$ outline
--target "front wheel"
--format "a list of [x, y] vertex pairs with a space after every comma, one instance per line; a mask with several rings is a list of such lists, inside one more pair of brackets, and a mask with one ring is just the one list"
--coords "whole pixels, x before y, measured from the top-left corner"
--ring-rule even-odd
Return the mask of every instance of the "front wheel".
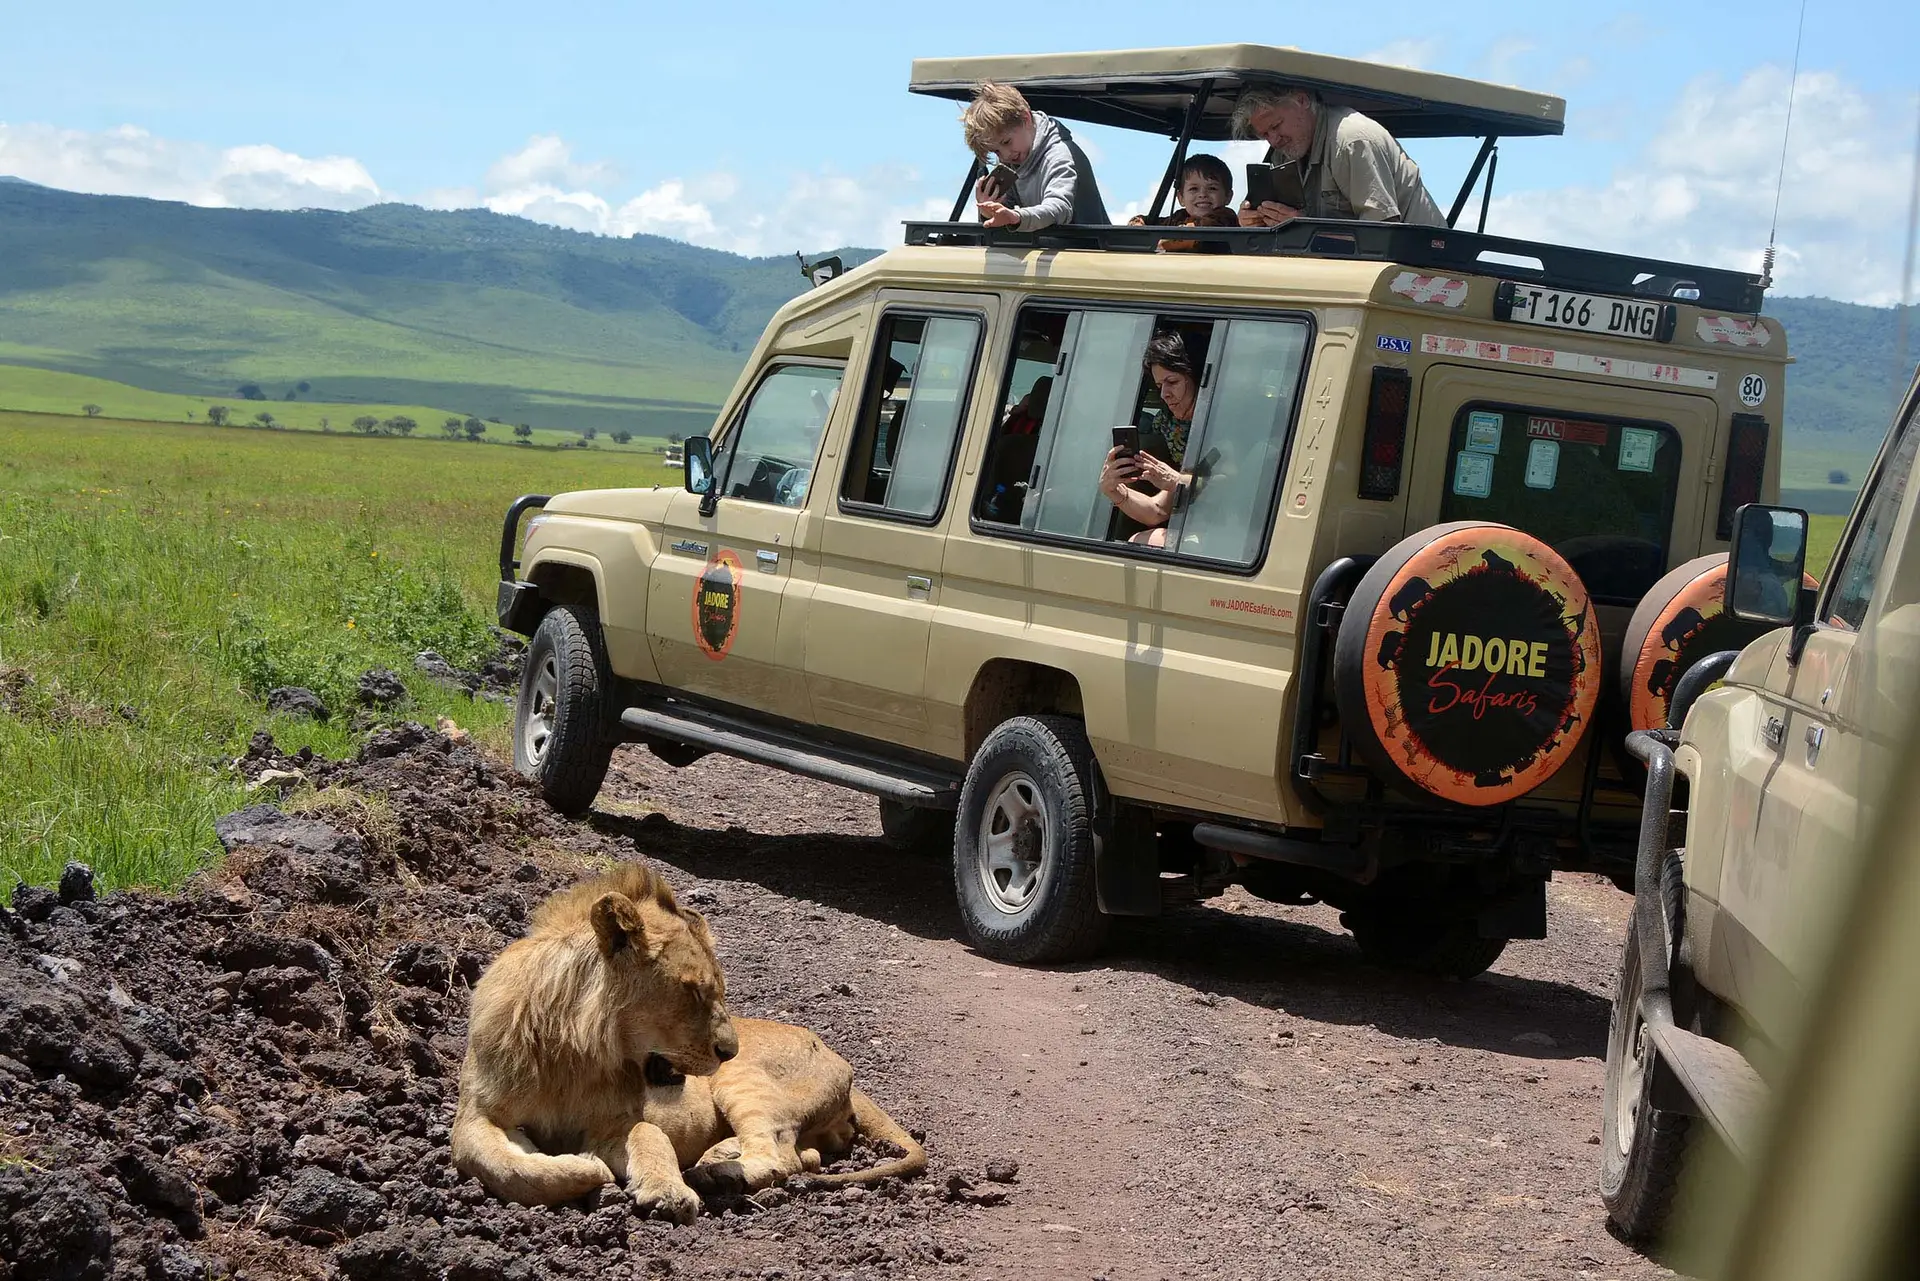
[[[1692, 1118], [1654, 1107], [1650, 1085], [1659, 1063], [1639, 1011], [1644, 983], [1637, 922], [1628, 931], [1610, 1022], [1602, 1116], [1601, 1193], [1610, 1218], [1627, 1238], [1640, 1243], [1655, 1237], [1663, 1227], [1678, 1185]], [[1679, 938], [1683, 888], [1680, 859], [1670, 851], [1662, 867], [1661, 892], [1673, 940]]]
[[608, 731], [610, 679], [597, 618], [590, 612], [563, 605], [551, 609], [542, 619], [529, 646], [516, 707], [514, 731], [514, 764], [518, 771], [538, 784], [545, 800], [563, 814], [576, 815], [589, 809], [604, 781], [615, 744]]
[[1020, 963], [1057, 961], [1091, 956], [1104, 941], [1109, 919], [1099, 911], [1095, 875], [1095, 834], [1109, 819], [1091, 746], [1080, 722], [1062, 716], [1014, 717], [995, 728], [974, 756], [962, 789], [953, 850], [956, 891], [967, 935], [979, 952], [998, 960]]
[[1475, 977], [1492, 966], [1506, 948], [1508, 938], [1480, 936], [1472, 917], [1450, 917], [1411, 911], [1384, 911], [1349, 912], [1342, 918], [1365, 959], [1382, 966], [1423, 975], [1464, 980]]

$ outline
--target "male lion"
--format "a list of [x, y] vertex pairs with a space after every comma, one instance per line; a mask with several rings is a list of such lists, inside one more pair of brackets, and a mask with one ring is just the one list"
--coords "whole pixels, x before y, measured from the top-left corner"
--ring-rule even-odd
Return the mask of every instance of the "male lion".
[[[505, 948], [473, 992], [469, 1036], [451, 1142], [455, 1165], [505, 1199], [533, 1205], [569, 1200], [617, 1178], [625, 1179], [641, 1212], [690, 1223], [702, 1205], [691, 1183], [709, 1194], [756, 1191], [846, 1153], [857, 1133], [895, 1144], [907, 1155], [867, 1170], [817, 1177], [826, 1183], [862, 1183], [924, 1171], [925, 1150], [852, 1083], [852, 1067], [805, 1028], [768, 1021], [730, 1018], [713, 940], [702, 915], [677, 903], [669, 886], [641, 865], [630, 864], [555, 895], [535, 913], [529, 935]], [[648, 1070], [651, 1055], [672, 1068]]]

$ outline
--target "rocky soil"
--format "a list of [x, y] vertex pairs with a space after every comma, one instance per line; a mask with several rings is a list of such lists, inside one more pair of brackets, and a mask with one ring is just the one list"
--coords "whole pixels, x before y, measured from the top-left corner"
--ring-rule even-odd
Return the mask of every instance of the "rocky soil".
[[[1608, 1236], [1594, 1185], [1608, 990], [1629, 900], [1581, 877], [1553, 885], [1549, 940], [1512, 946], [1495, 973], [1466, 984], [1418, 981], [1368, 967], [1326, 910], [1274, 907], [1237, 891], [1153, 923], [1131, 923], [1097, 964], [1027, 971], [987, 962], [961, 944], [946, 866], [883, 846], [871, 800], [711, 757], [677, 772], [638, 749], [623, 749], [593, 817], [565, 822], [463, 738], [410, 726], [378, 733], [353, 763], [288, 758], [259, 738], [242, 765], [267, 799], [305, 779], [322, 790], [222, 820], [227, 860], [177, 896], [129, 893], [96, 898], [81, 868], [56, 891], [22, 889], [0, 923], [0, 1278], [353, 1278], [365, 1281], [706, 1277], [1072, 1278], [1647, 1277], [1665, 1273]], [[854, 1063], [864, 1088], [928, 1143], [928, 1176], [871, 1190], [763, 1195], [678, 1228], [637, 1218], [617, 1191], [556, 1209], [504, 1206], [450, 1169], [446, 1149], [470, 983], [545, 895], [614, 859], [649, 858], [714, 924], [736, 1012], [808, 1023]]]

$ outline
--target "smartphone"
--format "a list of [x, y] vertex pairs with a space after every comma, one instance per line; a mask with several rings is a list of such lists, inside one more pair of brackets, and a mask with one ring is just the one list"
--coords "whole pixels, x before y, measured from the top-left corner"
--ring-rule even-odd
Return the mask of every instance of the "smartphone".
[[1306, 201], [1304, 185], [1298, 166], [1292, 163], [1281, 165], [1262, 163], [1250, 163], [1245, 166], [1247, 178], [1246, 199], [1255, 207], [1266, 202], [1274, 202], [1293, 208], [1304, 208]]
[[1137, 425], [1113, 425], [1112, 430], [1113, 445], [1122, 451], [1123, 456], [1137, 453], [1139, 449], [1139, 429]]

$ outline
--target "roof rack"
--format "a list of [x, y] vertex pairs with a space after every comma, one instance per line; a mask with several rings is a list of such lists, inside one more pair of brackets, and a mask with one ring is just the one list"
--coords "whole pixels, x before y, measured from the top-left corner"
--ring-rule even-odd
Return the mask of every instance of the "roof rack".
[[1704, 308], [1751, 314], [1759, 313], [1765, 288], [1760, 277], [1746, 273], [1421, 225], [1326, 219], [1296, 219], [1275, 227], [1202, 227], [1062, 225], [1030, 232], [958, 222], [906, 222], [905, 244], [977, 246], [990, 248], [1150, 252], [1167, 236], [1219, 245], [1236, 254], [1343, 258], [1383, 262], [1631, 297], [1686, 300]]

